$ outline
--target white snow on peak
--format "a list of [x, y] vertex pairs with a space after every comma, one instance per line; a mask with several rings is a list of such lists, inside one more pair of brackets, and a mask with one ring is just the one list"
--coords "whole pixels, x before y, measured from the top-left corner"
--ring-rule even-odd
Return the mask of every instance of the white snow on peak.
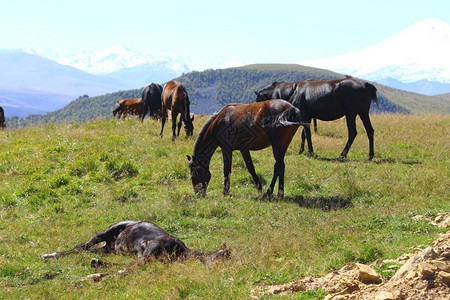
[[374, 45], [362, 50], [326, 59], [300, 62], [300, 64], [333, 70], [334, 71], [373, 80], [389, 77], [404, 82], [412, 82], [424, 79], [446, 83], [450, 83], [450, 25], [438, 19], [433, 18], [429, 18], [421, 21]]
[[120, 69], [133, 67], [142, 64], [155, 61], [155, 59], [149, 55], [144, 55], [130, 50], [121, 45], [117, 45], [110, 48], [96, 52], [87, 52], [77, 55], [72, 56], [61, 53], [51, 53], [45, 52], [40, 54], [43, 56], [56, 61], [61, 64], [72, 66], [90, 73], [99, 74], [105, 74], [120, 70]]

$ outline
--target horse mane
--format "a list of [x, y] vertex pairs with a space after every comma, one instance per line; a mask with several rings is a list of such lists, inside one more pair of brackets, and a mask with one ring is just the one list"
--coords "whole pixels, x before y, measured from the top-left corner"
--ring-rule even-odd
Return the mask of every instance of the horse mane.
[[207, 121], [200, 131], [200, 133], [199, 133], [195, 143], [194, 146], [194, 156], [195, 154], [195, 150], [199, 148], [201, 144], [204, 140], [207, 132], [210, 126], [216, 118], [217, 117], [219, 113], [216, 113]]

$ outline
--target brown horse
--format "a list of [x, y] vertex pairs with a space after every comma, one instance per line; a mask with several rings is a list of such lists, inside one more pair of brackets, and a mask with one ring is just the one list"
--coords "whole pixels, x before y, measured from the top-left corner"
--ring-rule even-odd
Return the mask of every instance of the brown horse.
[[2, 107], [0, 107], [0, 129], [2, 129], [6, 128], [6, 124], [4, 115], [4, 111]]
[[[118, 253], [133, 254], [138, 256], [137, 262], [126, 267], [125, 271], [136, 265], [141, 265], [153, 259], [167, 258], [172, 259], [193, 257], [203, 262], [208, 263], [217, 259], [229, 257], [230, 251], [223, 245], [220, 250], [208, 253], [201, 252], [190, 249], [179, 239], [171, 235], [155, 224], [150, 222], [132, 221], [121, 221], [110, 226], [101, 232], [97, 234], [88, 241], [80, 244], [69, 250], [65, 251], [48, 254], [44, 254], [41, 258], [46, 259], [55, 258], [77, 252], [110, 253], [120, 254]], [[114, 263], [105, 263], [99, 260], [95, 259], [91, 261], [91, 267], [96, 267], [104, 265], [114, 265]], [[101, 247], [95, 246], [101, 243], [105, 244]], [[99, 274], [103, 277], [111, 274]]]
[[113, 115], [114, 117], [117, 113], [118, 115], [118, 120], [123, 114], [123, 119], [125, 119], [127, 115], [128, 114], [135, 115], [139, 115], [140, 117], [145, 114], [144, 111], [144, 102], [142, 102], [141, 98], [135, 98], [133, 99], [124, 99], [117, 101], [118, 105], [113, 111]]
[[[160, 134], [161, 138], [162, 136], [165, 123], [168, 116], [167, 110], [171, 110], [172, 118], [172, 122], [173, 140], [179, 135], [182, 123], [183, 121], [185, 125], [184, 126], [187, 136], [193, 136], [193, 123], [194, 117], [190, 118], [190, 103], [187, 91], [181, 83], [177, 81], [169, 81], [164, 87], [162, 94], [162, 126]], [[180, 120], [178, 124], [178, 131], [176, 135], [176, 123], [178, 114], [182, 114]]]
[[251, 150], [260, 150], [272, 146], [273, 154], [275, 158], [274, 175], [265, 196], [271, 196], [277, 179], [279, 179], [278, 196], [283, 198], [284, 190], [284, 177], [285, 169], [284, 156], [291, 141], [299, 126], [308, 124], [300, 123], [300, 111], [287, 101], [278, 99], [249, 104], [229, 104], [207, 122], [202, 129], [196, 141], [192, 157], [187, 155], [194, 192], [204, 196], [211, 177], [209, 167], [211, 158], [217, 147], [221, 147], [224, 165], [224, 185], [223, 194], [227, 195], [229, 191], [232, 160], [232, 153], [235, 149], [240, 151], [258, 190], [262, 190], [261, 182], [255, 172], [250, 153]]

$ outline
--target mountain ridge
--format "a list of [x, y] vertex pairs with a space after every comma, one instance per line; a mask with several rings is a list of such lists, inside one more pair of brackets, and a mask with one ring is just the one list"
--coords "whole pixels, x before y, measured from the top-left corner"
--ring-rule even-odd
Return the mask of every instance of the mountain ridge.
[[[226, 69], [194, 71], [175, 78], [184, 84], [188, 92], [191, 103], [191, 113], [210, 115], [218, 111], [225, 105], [229, 103], [251, 103], [255, 101], [254, 91], [261, 89], [275, 81], [293, 81], [311, 78], [326, 80], [345, 77], [344, 75], [325, 70], [297, 65], [269, 64], [259, 64]], [[7, 125], [12, 128], [24, 126], [57, 123], [88, 122], [100, 118], [110, 119], [117, 100], [125, 98], [136, 98], [141, 96], [142, 89], [134, 89], [105, 94], [95, 97], [80, 97], [59, 110], [40, 115], [31, 115], [26, 118], [7, 118]], [[377, 84], [375, 84], [378, 90], [379, 110], [376, 105], [372, 105], [371, 113], [413, 113], [417, 114], [432, 113], [443, 114], [450, 113], [450, 94], [445, 94], [441, 96], [426, 96], [398, 90]]]

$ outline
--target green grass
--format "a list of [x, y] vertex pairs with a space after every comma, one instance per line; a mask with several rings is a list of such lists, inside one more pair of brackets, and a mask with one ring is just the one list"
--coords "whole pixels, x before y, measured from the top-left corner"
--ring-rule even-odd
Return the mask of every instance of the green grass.
[[[0, 298], [125, 298], [170, 299], [191, 298], [224, 299], [248, 298], [250, 290], [261, 284], [285, 283], [306, 276], [320, 276], [351, 262], [369, 262], [381, 258], [395, 258], [417, 245], [429, 245], [442, 230], [410, 217], [418, 214], [434, 214], [450, 210], [449, 175], [449, 116], [374, 115], [372, 119], [375, 130], [375, 160], [368, 163], [368, 143], [364, 130], [358, 120], [358, 135], [345, 162], [336, 161], [346, 141], [346, 127], [343, 119], [332, 122], [319, 122], [319, 134], [313, 134], [313, 141], [318, 159], [298, 155], [300, 131], [295, 137], [286, 156], [285, 199], [268, 201], [260, 198], [238, 152], [234, 154], [230, 196], [222, 197], [222, 157], [218, 151], [211, 161], [212, 180], [206, 198], [197, 198], [193, 193], [185, 154], [192, 154], [194, 140], [181, 137], [172, 143], [169, 129], [161, 140], [158, 135], [161, 124], [149, 119], [142, 124], [135, 119], [123, 121], [101, 120], [86, 124], [52, 125], [0, 132]], [[122, 263], [134, 262], [135, 257], [81, 253], [49, 261], [40, 260], [40, 255], [70, 248], [88, 239], [114, 222], [128, 219], [151, 221], [183, 240], [190, 248], [203, 251], [214, 251], [225, 242], [232, 252], [231, 260], [211, 266], [192, 260], [171, 263], [161, 262], [150, 263], [124, 277], [111, 277], [99, 284], [81, 280], [86, 276], [98, 271], [90, 268], [90, 261], [94, 256], [107, 261]], [[252, 154], [257, 173], [262, 177], [266, 188], [271, 179], [274, 162], [270, 148]], [[327, 294], [322, 291], [308, 291], [293, 295], [297, 299], [321, 299]], [[206, 118], [196, 117], [194, 133], [198, 133]], [[113, 267], [101, 271], [121, 269]]]

